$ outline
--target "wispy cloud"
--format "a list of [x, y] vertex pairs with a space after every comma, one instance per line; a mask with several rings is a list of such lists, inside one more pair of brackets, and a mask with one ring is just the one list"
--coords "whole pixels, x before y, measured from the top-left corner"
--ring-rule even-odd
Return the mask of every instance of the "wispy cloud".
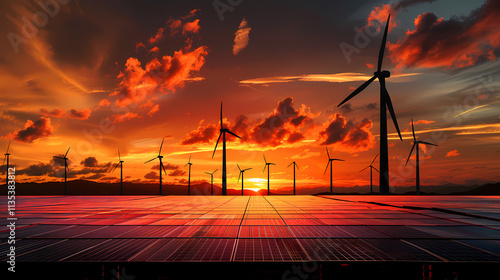
[[[372, 76], [360, 73], [337, 73], [335, 74], [308, 74], [296, 76], [279, 76], [269, 77], [250, 79], [239, 81], [239, 83], [244, 85], [251, 84], [259, 84], [261, 85], [273, 83], [282, 83], [302, 81], [311, 82], [326, 82], [341, 83], [346, 82], [365, 81], [373, 77]], [[399, 78], [414, 76], [422, 74], [420, 73], [410, 73], [406, 74], [402, 74], [391, 76], [391, 82], [394, 77], [396, 80]]]
[[[500, 133], [500, 123], [496, 123], [494, 124], [486, 124], [468, 125], [452, 127], [438, 128], [422, 130], [419, 130], [418, 133], [427, 133], [437, 131], [457, 131], [454, 135], [467, 135], [490, 134], [495, 134]], [[406, 131], [408, 132], [401, 132], [402, 136], [408, 135], [408, 140], [413, 132]], [[394, 140], [399, 140], [399, 137], [390, 137], [387, 139]], [[390, 133], [389, 136], [397, 136], [397, 133]], [[405, 137], [402, 138], [406, 139]]]
[[238, 29], [235, 34], [233, 49], [233, 54], [236, 55], [248, 45], [249, 39], [249, 33], [251, 29], [248, 24], [248, 22], [244, 19], [243, 19], [238, 28]]

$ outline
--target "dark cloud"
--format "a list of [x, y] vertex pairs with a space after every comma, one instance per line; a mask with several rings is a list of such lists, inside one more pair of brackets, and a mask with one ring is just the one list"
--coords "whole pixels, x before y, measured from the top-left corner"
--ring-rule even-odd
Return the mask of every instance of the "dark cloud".
[[375, 146], [374, 137], [370, 129], [372, 128], [373, 124], [371, 120], [364, 118], [359, 124], [355, 124], [352, 120], [346, 120], [340, 113], [335, 114], [333, 119], [324, 130], [320, 132], [320, 135], [323, 140], [322, 145], [331, 145], [338, 150], [344, 151], [352, 153], [356, 152], [369, 150]]
[[40, 138], [47, 137], [52, 135], [53, 129], [50, 118], [41, 117], [34, 122], [30, 120], [26, 121], [24, 128], [16, 131], [11, 134], [15, 140], [20, 142], [31, 143], [36, 140]]
[[206, 126], [200, 125], [199, 125], [197, 129], [191, 132], [187, 135], [186, 139], [182, 140], [181, 143], [183, 145], [189, 145], [199, 143], [207, 143], [213, 140], [216, 136], [219, 129], [216, 125], [212, 125], [210, 124]]
[[187, 172], [183, 170], [174, 170], [174, 171], [169, 173], [168, 175], [171, 176], [183, 176], [187, 174]]
[[86, 167], [96, 167], [98, 166], [98, 162], [96, 158], [94, 157], [88, 157], [79, 163], [82, 165]]
[[159, 179], [159, 175], [156, 172], [152, 171], [150, 172], [145, 175], [144, 176], [145, 179], [151, 180], [155, 180]]
[[[164, 164], [164, 169], [167, 170], [176, 170], [180, 168], [180, 166], [179, 165], [175, 165], [170, 163], [164, 163], [163, 166]], [[153, 166], [152, 165], [151, 169], [156, 170], [158, 170], [160, 167], [160, 165], [158, 164]]]
[[16, 175], [38, 176], [49, 175], [53, 173], [54, 171], [53, 167], [51, 164], [39, 163], [38, 164], [34, 164], [29, 166], [29, 167], [22, 169], [16, 170]]

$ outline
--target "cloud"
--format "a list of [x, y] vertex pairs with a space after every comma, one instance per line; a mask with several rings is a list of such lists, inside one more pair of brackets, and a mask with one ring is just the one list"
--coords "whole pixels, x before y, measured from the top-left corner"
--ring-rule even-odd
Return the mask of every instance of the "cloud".
[[322, 145], [332, 145], [335, 150], [353, 153], [362, 151], [366, 151], [374, 147], [375, 147], [375, 138], [370, 129], [371, 129], [373, 125], [372, 121], [366, 118], [362, 120], [359, 124], [355, 124], [352, 120], [348, 120], [338, 113], [336, 113], [331, 122], [327, 122], [325, 129], [320, 132], [320, 136], [322, 139]]
[[53, 168], [51, 164], [39, 163], [37, 164], [33, 164], [26, 168], [18, 170], [16, 169], [16, 175], [38, 176], [48, 175], [54, 172]]
[[155, 113], [159, 111], [159, 105], [158, 104], [154, 105], [154, 107], [148, 112], [148, 116], [151, 116]]
[[[298, 76], [280, 76], [260, 78], [242, 80], [238, 82], [243, 85], [254, 84], [263, 85], [267, 84], [276, 83], [284, 83], [301, 81], [304, 82], [330, 82], [339, 83], [361, 81], [366, 81], [372, 77], [365, 74], [359, 73], [338, 73], [334, 74], [309, 74]], [[401, 74], [391, 75], [391, 80], [396, 79], [411, 76], [420, 75], [420, 73], [409, 73], [405, 74]]]
[[109, 107], [111, 104], [111, 102], [107, 99], [103, 99], [98, 103], [98, 107]]
[[189, 33], [198, 33], [200, 29], [199, 20], [200, 19], [193, 20], [195, 21], [185, 23], [183, 27], [182, 34], [186, 36]]
[[169, 173], [168, 175], [171, 176], [181, 176], [186, 175], [187, 172], [186, 171], [177, 169], [178, 170], [175, 170]]
[[8, 135], [13, 138], [17, 141], [21, 142], [30, 143], [38, 139], [52, 135], [53, 131], [53, 127], [52, 127], [50, 118], [41, 117], [34, 122], [29, 120], [25, 123], [24, 128], [16, 131]]
[[162, 39], [163, 37], [164, 30], [163, 28], [159, 28], [157, 31], [157, 33], [151, 37], [148, 41], [151, 45], [156, 43]]
[[500, 49], [500, 29], [498, 29], [498, 14], [500, 10], [500, 1], [488, 0], [482, 7], [471, 12], [469, 16], [463, 17], [453, 17], [447, 21], [431, 13], [425, 13], [418, 16], [415, 20], [415, 30], [407, 31], [405, 37], [394, 44], [388, 44], [389, 56], [398, 69], [421, 67], [430, 68], [434, 67], [451, 68], [461, 68], [471, 66], [487, 60], [497, 60], [494, 52]]
[[303, 159], [313, 157], [319, 156], [321, 154], [318, 152], [312, 152], [308, 149], [305, 149], [299, 153], [292, 156], [291, 159]]
[[[427, 120], [416, 120], [418, 121], [414, 121], [413, 124], [415, 125], [428, 124], [435, 123], [435, 121]], [[408, 125], [412, 126], [410, 125], [412, 124], [411, 122], [406, 125]]]
[[[167, 170], [176, 170], [180, 168], [180, 166], [179, 165], [175, 165], [170, 163], [164, 163], [164, 169]], [[150, 168], [154, 170], [158, 170], [160, 166], [158, 165], [160, 164], [157, 164]]]
[[113, 123], [121, 123], [121, 122], [135, 118], [139, 117], [137, 113], [128, 112], [124, 114], [120, 114], [114, 115], [111, 117]]
[[461, 154], [457, 151], [459, 150], [451, 150], [453, 151], [449, 151], [446, 155], [446, 157], [453, 157], [458, 156]]
[[[63, 110], [59, 109], [54, 109], [50, 111], [45, 108], [41, 108], [40, 113], [44, 116], [49, 117], [64, 118], [68, 118], [84, 120], [89, 118], [91, 113], [91, 109], [87, 108], [81, 110], [73, 109], [67, 112]], [[101, 105], [102, 100], [99, 104], [100, 107]]]
[[204, 126], [200, 124], [195, 130], [191, 132], [187, 135], [186, 139], [182, 140], [181, 143], [183, 145], [188, 145], [200, 143], [207, 143], [211, 141], [212, 139], [216, 137], [216, 134], [218, 130], [219, 130], [217, 125], [213, 125], [211, 124]]
[[235, 34], [233, 49], [233, 55], [236, 55], [248, 45], [249, 39], [249, 33], [251, 29], [249, 26], [247, 21], [243, 17], [243, 19], [238, 28], [238, 29]]
[[96, 167], [98, 164], [98, 162], [96, 158], [94, 157], [88, 157], [86, 158], [80, 162], [80, 164], [86, 167]]
[[145, 175], [144, 176], [145, 179], [151, 180], [155, 180], [159, 179], [159, 175], [156, 172], [152, 171], [150, 172]]

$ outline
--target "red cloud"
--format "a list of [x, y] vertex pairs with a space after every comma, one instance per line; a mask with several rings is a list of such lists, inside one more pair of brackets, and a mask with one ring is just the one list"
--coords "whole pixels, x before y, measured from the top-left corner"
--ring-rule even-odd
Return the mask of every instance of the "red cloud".
[[111, 104], [111, 102], [107, 99], [103, 99], [98, 103], [98, 107], [109, 107]]
[[370, 69], [374, 69], [374, 64], [366, 63], [366, 66]]
[[350, 120], [346, 120], [340, 113], [336, 113], [333, 119], [324, 130], [320, 132], [320, 135], [323, 139], [322, 145], [329, 145], [333, 144], [334, 149], [352, 153], [369, 150], [371, 148], [375, 147], [375, 138], [370, 130], [373, 125], [372, 121], [366, 118], [356, 125]]
[[449, 152], [446, 154], [446, 157], [453, 157], [458, 156], [461, 154], [457, 151], [459, 150], [453, 150]]
[[212, 139], [216, 137], [216, 134], [219, 129], [217, 125], [214, 125], [210, 124], [206, 126], [199, 125], [197, 129], [193, 131], [188, 134], [186, 139], [182, 140], [181, 143], [183, 145], [189, 145], [199, 143], [207, 143], [211, 141]]
[[148, 112], [148, 116], [151, 116], [155, 113], [159, 111], [159, 105], [158, 104], [154, 105], [154, 107]]
[[150, 172], [145, 175], [144, 176], [145, 179], [151, 180], [155, 180], [159, 179], [159, 175], [156, 172], [152, 171]]
[[68, 112], [67, 117], [71, 118], [84, 120], [89, 118], [91, 113], [91, 110], [88, 108], [84, 109], [79, 111], [75, 109], [72, 109]]
[[[40, 112], [43, 116], [46, 116], [60, 118], [66, 117], [68, 118], [79, 119], [84, 120], [89, 118], [92, 111], [88, 108], [82, 109], [83, 110], [71, 109], [68, 113], [63, 110], [58, 109], [54, 109], [51, 111], [46, 110], [48, 109], [42, 108], [41, 107]], [[99, 103], [99, 107], [100, 105], [102, 103]]]
[[53, 109], [52, 111], [48, 111], [46, 108], [42, 108], [41, 107], [40, 112], [43, 116], [49, 117], [53, 117], [60, 118], [64, 117], [66, 111], [58, 109]]
[[124, 114], [120, 114], [114, 115], [111, 117], [113, 120], [112, 122], [114, 123], [118, 123], [138, 117], [138, 114], [136, 113], [128, 112]]
[[157, 33], [148, 40], [149, 44], [154, 44], [156, 43], [163, 38], [164, 29], [163, 28], [159, 28], [157, 31]]
[[30, 120], [27, 121], [23, 129], [18, 130], [10, 134], [15, 140], [20, 142], [31, 143], [36, 140], [40, 138], [47, 137], [52, 135], [53, 129], [51, 123], [50, 118], [41, 117], [34, 122]]
[[171, 176], [182, 176], [186, 174], [187, 173], [186, 171], [177, 169], [178, 170], [175, 170], [169, 173], [168, 175]]
[[474, 65], [482, 61], [496, 59], [494, 52], [500, 48], [500, 29], [498, 29], [498, 14], [500, 10], [500, 1], [488, 0], [481, 8], [472, 12], [469, 16], [461, 18], [453, 17], [449, 20], [438, 19], [433, 13], [425, 13], [415, 18], [415, 27], [413, 31], [408, 30], [405, 37], [394, 44], [388, 44], [391, 58], [398, 68], [429, 67], [460, 68]]
[[199, 19], [197, 19], [191, 22], [188, 22], [184, 24], [182, 32], [183, 35], [187, 35], [189, 33], [198, 33], [200, 28], [199, 21]]
[[[413, 122], [414, 125], [427, 124], [435, 123], [435, 121], [427, 120], [419, 120], [415, 122]], [[411, 125], [411, 122], [407, 124], [407, 125]]]

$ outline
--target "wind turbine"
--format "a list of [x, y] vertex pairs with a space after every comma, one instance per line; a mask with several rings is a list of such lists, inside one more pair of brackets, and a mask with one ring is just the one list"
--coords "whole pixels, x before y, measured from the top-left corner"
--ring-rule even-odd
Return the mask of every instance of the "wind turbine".
[[415, 134], [413, 123], [413, 118], [412, 121], [412, 130], [414, 142], [411, 150], [405, 165], [406, 166], [408, 162], [415, 147], [416, 147], [416, 194], [419, 195], [420, 191], [420, 181], [419, 162], [419, 144], [438, 146], [438, 145], [431, 143], [423, 141], [417, 140]]
[[70, 149], [70, 147], [69, 147], [64, 157], [54, 156], [52, 157], [55, 158], [64, 160], [64, 166], [65, 166], [64, 170], [65, 174], [64, 183], [65, 188], [64, 193], [66, 196], [67, 192], [67, 171], [69, 171], [67, 161], [68, 160], [67, 155]]
[[291, 163], [287, 168], [288, 168], [293, 165], [293, 195], [297, 194], [296, 193], [296, 189], [295, 174], [295, 169], [299, 169], [299, 168], [295, 161]]
[[244, 194], [244, 172], [248, 170], [251, 170], [252, 168], [243, 169], [243, 170], [240, 168], [238, 164], [237, 165], [237, 166], [240, 172], [238, 179], [238, 183], [241, 175], [242, 184], [242, 188], [241, 193], [243, 197]]
[[265, 162], [265, 166], [263, 172], [267, 169], [268, 171], [267, 176], [268, 174], [267, 178], [268, 176], [267, 189], [268, 189], [267, 194], [269, 197], [270, 193], [270, 165], [276, 165], [275, 163], [271, 163], [266, 161], [265, 155], [263, 155]]
[[156, 159], [159, 159], [160, 164], [159, 165], [159, 169], [160, 169], [159, 173], [160, 191], [160, 195], [162, 195], [162, 169], [164, 172], [166, 176], [167, 174], [165, 170], [164, 166], [162, 162], [163, 157], [161, 154], [162, 146], [164, 142], [164, 137], [161, 143], [158, 156], [157, 156], [154, 158], [145, 162], [146, 163], [150, 162]]
[[214, 173], [219, 169], [217, 169], [211, 173], [207, 172], [205, 172], [205, 173], [210, 175], [211, 177], [211, 195], [213, 195], [213, 177]]
[[387, 91], [385, 83], [385, 79], [390, 77], [390, 72], [385, 70], [381, 70], [384, 53], [386, 46], [386, 42], [390, 18], [389, 14], [387, 21], [385, 30], [378, 58], [378, 67], [373, 77], [363, 84], [353, 92], [336, 107], [339, 107], [362, 91], [371, 83], [376, 79], [378, 79], [380, 84], [380, 163], [380, 172], [381, 176], [379, 176], [380, 185], [380, 193], [385, 194], [389, 194], [389, 178], [388, 155], [387, 130], [387, 117], [386, 112], [388, 108], [399, 136], [402, 142], [402, 138], [393, 107], [391, 99]]
[[227, 195], [227, 181], [226, 174], [227, 176], [226, 169], [226, 133], [228, 133], [240, 139], [242, 138], [232, 132], [228, 129], [223, 127], [222, 108], [222, 103], [221, 101], [220, 120], [221, 127], [220, 130], [220, 134], [216, 143], [214, 151], [212, 157], [213, 158], [215, 154], [217, 146], [222, 135], [223, 141], [223, 152], [222, 173], [222, 195]]
[[372, 171], [374, 170], [378, 172], [379, 173], [380, 173], [379, 170], [376, 169], [373, 165], [374, 162], [378, 156], [378, 153], [376, 156], [368, 167], [365, 168], [360, 171], [361, 172], [369, 168], [370, 168], [370, 193], [373, 193], [372, 186], [373, 186], [372, 181]]
[[328, 168], [329, 165], [330, 167], [330, 193], [334, 192], [333, 191], [333, 161], [345, 161], [341, 159], [332, 158], [331, 159], [328, 151], [328, 147], [326, 147], [326, 151], [328, 156], [328, 162], [324, 173], [325, 175]]
[[185, 166], [189, 165], [188, 181], [188, 195], [190, 195], [190, 180], [191, 170], [191, 166], [193, 165], [190, 160], [191, 160], [191, 155], [190, 155], [188, 163], [185, 163], [187, 164], [183, 167], [187, 167]]
[[120, 153], [118, 148], [118, 151], [119, 161], [112, 171], [112, 174], [119, 165], [120, 167], [120, 192], [122, 196], [123, 194], [123, 162], [124, 162], [121, 158]]
[[7, 162], [6, 167], [6, 184], [8, 187], [9, 177], [9, 161], [10, 155], [9, 150], [11, 142], [10, 140], [5, 154], [4, 160], [2, 164], [2, 166], [5, 162], [5, 161]]

